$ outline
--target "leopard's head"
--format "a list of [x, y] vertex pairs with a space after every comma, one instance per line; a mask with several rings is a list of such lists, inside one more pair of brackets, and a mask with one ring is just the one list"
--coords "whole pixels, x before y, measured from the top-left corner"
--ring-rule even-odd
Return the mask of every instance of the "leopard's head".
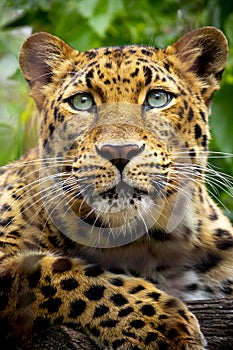
[[109, 47], [91, 50], [86, 52], [78, 52], [58, 38], [46, 33], [33, 34], [23, 45], [20, 54], [20, 65], [41, 115], [40, 155], [44, 160], [41, 173], [42, 183], [47, 185], [41, 190], [46, 194], [46, 202], [57, 218], [60, 214], [56, 209], [61, 206], [65, 217], [61, 220], [68, 231], [77, 231], [74, 221], [74, 214], [91, 227], [111, 236], [127, 237], [130, 232], [130, 240], [157, 230], [173, 231], [189, 217], [194, 215], [192, 199], [204, 182], [204, 170], [206, 165], [209, 135], [208, 118], [211, 98], [215, 90], [219, 88], [221, 74], [225, 66], [228, 50], [226, 38], [218, 29], [207, 27], [189, 32], [172, 45], [164, 49], [142, 46]]

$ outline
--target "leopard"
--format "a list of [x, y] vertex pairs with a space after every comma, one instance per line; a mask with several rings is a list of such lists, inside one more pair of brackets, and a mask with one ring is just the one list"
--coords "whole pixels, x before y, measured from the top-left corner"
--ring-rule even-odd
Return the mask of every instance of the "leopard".
[[208, 118], [211, 112], [211, 103], [214, 92], [219, 89], [229, 50], [226, 37], [218, 28], [208, 26], [192, 30], [164, 49], [141, 45], [132, 45], [96, 48], [83, 52], [76, 50], [59, 38], [44, 32], [33, 33], [22, 45], [19, 56], [20, 67], [40, 115], [40, 133], [38, 146], [30, 150], [18, 160], [3, 167], [0, 174], [0, 340], [2, 348], [22, 349], [26, 341], [55, 325], [73, 325], [91, 338], [98, 349], [123, 350], [197, 350], [206, 349], [206, 342], [197, 319], [186, 305], [188, 301], [233, 297], [233, 229], [230, 221], [210, 195], [206, 185], [206, 179], [210, 133]]

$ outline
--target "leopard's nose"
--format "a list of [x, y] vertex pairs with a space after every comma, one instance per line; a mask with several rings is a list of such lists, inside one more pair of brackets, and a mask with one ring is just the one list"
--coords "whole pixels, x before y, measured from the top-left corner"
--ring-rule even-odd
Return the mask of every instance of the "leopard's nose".
[[135, 143], [131, 143], [133, 144], [123, 144], [119, 145], [111, 144], [104, 144], [96, 147], [97, 152], [104, 158], [108, 160], [122, 173], [125, 167], [131, 159], [139, 154], [144, 150], [145, 146], [143, 143], [143, 145], [139, 145]]

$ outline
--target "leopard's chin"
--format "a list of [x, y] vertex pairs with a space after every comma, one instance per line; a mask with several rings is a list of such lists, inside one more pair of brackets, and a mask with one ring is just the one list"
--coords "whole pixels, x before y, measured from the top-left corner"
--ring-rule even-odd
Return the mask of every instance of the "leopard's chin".
[[88, 207], [88, 213], [86, 212], [81, 218], [96, 227], [113, 228], [117, 228], [124, 231], [127, 226], [127, 230], [132, 230], [139, 226], [146, 228], [154, 225], [159, 215], [161, 214], [158, 208], [163, 207], [158, 203], [161, 202], [161, 194], [157, 191], [150, 192], [139, 187], [134, 187], [121, 180], [115, 185], [100, 193], [96, 194], [95, 192], [83, 194], [82, 196], [81, 207], [84, 207], [83, 203], [85, 202]]

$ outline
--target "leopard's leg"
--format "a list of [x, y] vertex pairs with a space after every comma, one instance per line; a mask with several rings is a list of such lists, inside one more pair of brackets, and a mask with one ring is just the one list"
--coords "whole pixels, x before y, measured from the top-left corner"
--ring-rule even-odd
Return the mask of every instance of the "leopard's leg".
[[82, 260], [55, 256], [51, 254], [31, 252], [14, 256], [2, 258], [0, 272], [0, 306], [1, 310], [0, 335], [2, 341], [16, 337], [19, 342], [33, 334], [54, 324], [75, 323], [91, 337], [103, 349], [168, 349], [172, 350], [187, 349], [203, 349], [202, 338], [198, 324], [195, 318], [181, 301], [162, 292], [149, 282], [138, 278], [115, 274], [101, 269], [97, 266], [87, 264]]

